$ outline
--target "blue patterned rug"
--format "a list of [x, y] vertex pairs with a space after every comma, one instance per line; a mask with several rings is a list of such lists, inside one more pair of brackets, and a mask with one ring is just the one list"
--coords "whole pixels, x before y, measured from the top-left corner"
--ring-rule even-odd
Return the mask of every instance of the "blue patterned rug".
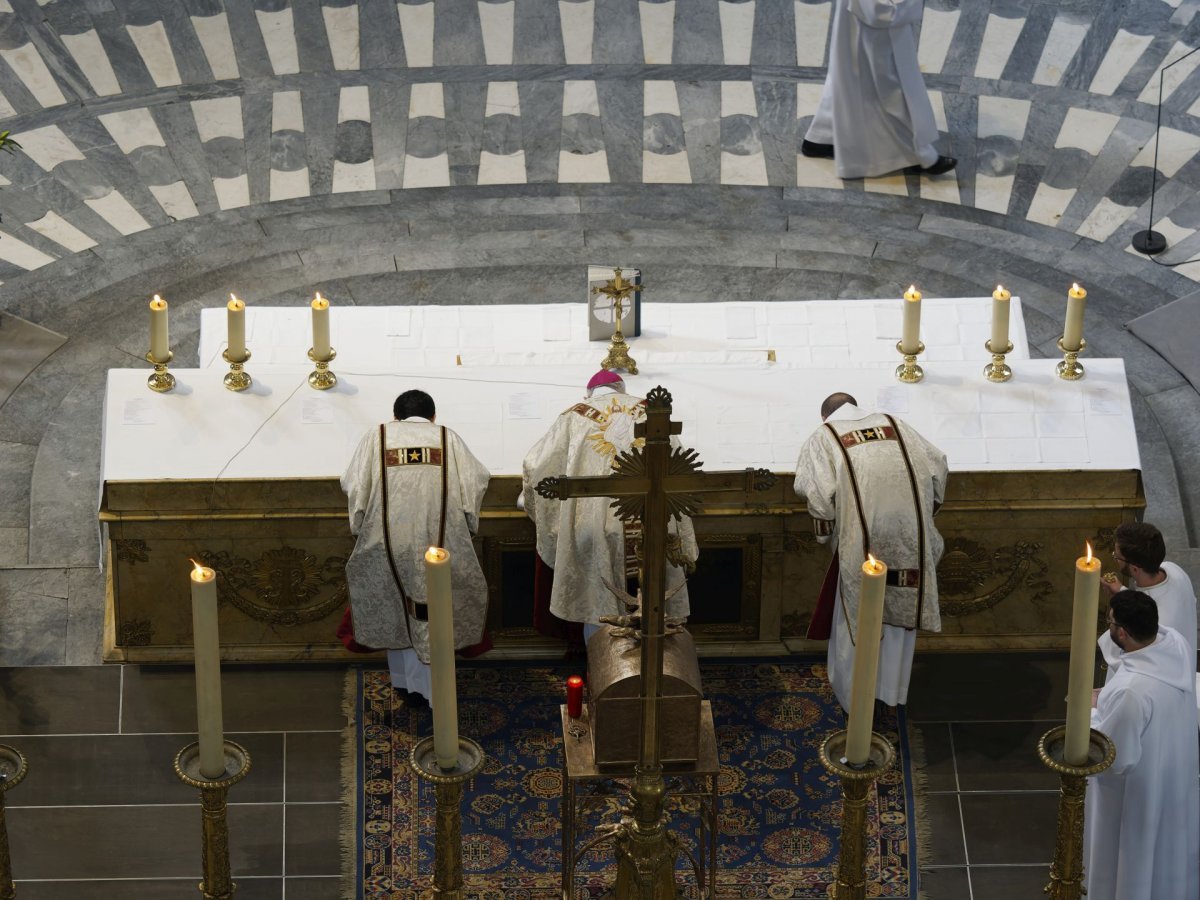
[[[720, 898], [826, 898], [836, 867], [841, 804], [839, 784], [819, 765], [818, 748], [827, 735], [845, 724], [827, 683], [823, 661], [802, 657], [783, 661], [701, 662], [705, 696], [711, 701], [721, 761], [717, 893]], [[480, 774], [465, 787], [462, 809], [463, 859], [467, 896], [484, 900], [560, 897], [561, 704], [565, 678], [582, 667], [460, 662], [458, 669], [460, 731], [482, 744], [488, 757]], [[433, 788], [413, 775], [407, 761], [413, 744], [432, 730], [429, 708], [409, 708], [390, 686], [387, 671], [357, 670], [352, 690], [357, 726], [355, 748], [357, 897], [399, 900], [428, 896], [433, 863], [434, 797]], [[897, 765], [880, 779], [869, 806], [868, 868], [869, 896], [916, 899], [918, 893], [913, 779], [910, 747], [903, 720], [883, 724], [883, 732], [897, 749]], [[615, 868], [610, 851], [587, 854], [576, 871], [575, 898], [597, 898], [612, 884]], [[696, 896], [692, 873], [680, 871], [682, 895]], [[679, 837], [689, 830], [680, 818]]]

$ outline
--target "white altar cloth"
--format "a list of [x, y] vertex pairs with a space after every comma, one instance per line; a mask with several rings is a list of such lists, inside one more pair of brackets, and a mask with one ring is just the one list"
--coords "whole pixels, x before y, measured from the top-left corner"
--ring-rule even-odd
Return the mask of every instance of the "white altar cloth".
[[[496, 475], [519, 475], [522, 458], [560, 412], [579, 399], [595, 365], [542, 366], [517, 373], [511, 368], [427, 369], [415, 375], [351, 374], [334, 365], [340, 381], [332, 391], [316, 392], [305, 381], [311, 367], [249, 366], [255, 385], [242, 395], [224, 389], [219, 369], [174, 369], [178, 385], [173, 393], [155, 394], [146, 387], [147, 369], [110, 369], [105, 390], [102, 480], [339, 477], [364, 430], [390, 418], [393, 399], [409, 387], [427, 390], [438, 405], [438, 421], [457, 430], [471, 449]], [[945, 451], [954, 471], [1087, 469], [1126, 470], [1141, 468], [1124, 369], [1121, 359], [1084, 359], [1086, 378], [1068, 383], [1054, 375], [1055, 359], [1016, 360], [1014, 380], [1004, 385], [985, 381], [980, 361], [927, 364], [925, 381], [906, 386], [893, 379], [893, 366], [821, 369], [648, 366], [641, 375], [626, 378], [630, 391], [642, 395], [660, 383], [671, 391], [684, 445], [696, 448], [707, 470], [752, 466], [792, 472], [801, 442], [819, 423], [819, 402], [835, 389], [852, 392], [864, 407], [899, 414]]]
[[[766, 302], [642, 303], [642, 336], [628, 338], [631, 355], [640, 365], [763, 364], [773, 349], [778, 366], [830, 368], [900, 361], [895, 346], [901, 335], [902, 300], [898, 299]], [[585, 303], [538, 305], [330, 307], [331, 343], [338, 353], [336, 365], [347, 371], [380, 372], [454, 366], [459, 359], [464, 367], [572, 365], [603, 358], [607, 343], [588, 341]], [[991, 297], [983, 298], [925, 298], [922, 303], [922, 362], [990, 361], [983, 343], [990, 337]], [[253, 364], [304, 365], [311, 342], [311, 311], [306, 307], [247, 307], [246, 337]], [[219, 308], [201, 310], [200, 366], [226, 366], [220, 355], [226, 345], [226, 310]], [[1010, 312], [1011, 360], [1029, 358], [1020, 299], [1013, 297]]]

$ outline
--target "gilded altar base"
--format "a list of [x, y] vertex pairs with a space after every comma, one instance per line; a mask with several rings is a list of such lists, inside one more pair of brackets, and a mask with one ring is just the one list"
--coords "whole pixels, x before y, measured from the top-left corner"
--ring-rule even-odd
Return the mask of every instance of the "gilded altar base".
[[[179, 662], [192, 659], [188, 556], [217, 570], [223, 659], [260, 662], [348, 659], [334, 632], [348, 603], [343, 568], [353, 544], [343, 495], [336, 479], [106, 482], [101, 505], [107, 572], [106, 661]], [[1088, 539], [1098, 548], [1107, 570], [1115, 567], [1108, 555], [1116, 525], [1139, 518], [1146, 503], [1139, 471], [960, 472], [951, 476], [946, 502], [936, 519], [947, 548], [938, 570], [943, 632], [919, 636], [919, 650], [993, 650], [1058, 649], [1068, 647], [1074, 561]], [[692, 582], [693, 619], [689, 626], [699, 653], [771, 654], [824, 649], [824, 644], [803, 639], [830, 554], [815, 538], [804, 504], [792, 491], [792, 474], [782, 472], [775, 487], [747, 502], [740, 492], [707, 495], [704, 512], [694, 520], [704, 569]], [[496, 642], [495, 656], [561, 657], [561, 642], [540, 638], [526, 624], [532, 581], [533, 526], [515, 505], [520, 478], [494, 477], [485, 500], [476, 546], [492, 592], [488, 623]]]

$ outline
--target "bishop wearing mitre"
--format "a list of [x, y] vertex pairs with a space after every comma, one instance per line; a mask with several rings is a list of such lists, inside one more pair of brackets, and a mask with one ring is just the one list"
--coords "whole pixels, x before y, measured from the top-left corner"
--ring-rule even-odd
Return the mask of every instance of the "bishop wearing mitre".
[[[612, 474], [616, 456], [644, 445], [644, 438], [636, 436], [635, 427], [646, 420], [645, 399], [627, 394], [623, 380], [614, 372], [602, 369], [588, 383], [586, 396], [560, 414], [544, 437], [528, 452], [523, 464], [523, 506], [536, 525], [537, 556], [554, 571], [548, 609], [561, 620], [583, 624], [584, 641], [599, 629], [599, 617], [626, 613], [614, 589], [625, 590], [628, 579], [637, 578], [639, 563], [637, 556], [640, 533], [617, 518], [609, 498], [547, 499], [537, 494], [536, 486], [543, 478], [555, 476], [602, 476]], [[686, 619], [690, 607], [685, 585], [686, 567], [693, 565], [699, 554], [690, 518], [669, 523], [666, 615]]]

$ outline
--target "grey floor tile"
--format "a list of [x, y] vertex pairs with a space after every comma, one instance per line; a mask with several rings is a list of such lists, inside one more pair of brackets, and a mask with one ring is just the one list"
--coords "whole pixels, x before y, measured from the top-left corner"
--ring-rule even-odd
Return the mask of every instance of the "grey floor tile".
[[[160, 879], [69, 881], [16, 881], [15, 886], [22, 900], [136, 900], [193, 900], [198, 896], [197, 887], [199, 875], [169, 880]], [[282, 878], [247, 878], [235, 873], [236, 897], [240, 900], [280, 900], [282, 895]], [[329, 900], [337, 900], [337, 892], [324, 895]], [[289, 884], [288, 899], [293, 900], [292, 888]], [[312, 894], [313, 900], [323, 895]], [[295, 896], [305, 897], [302, 891]]]
[[116, 733], [118, 729], [121, 669], [117, 667], [0, 668], [0, 734], [8, 736], [46, 734], [95, 734]]
[[97, 567], [68, 569], [67, 636], [65, 650], [65, 664], [75, 666], [100, 664], [102, 659], [103, 626], [105, 610], [105, 572]]
[[956, 791], [957, 787], [954, 769], [954, 757], [951, 745], [950, 726], [945, 723], [918, 723], [910, 726], [910, 731], [915, 741], [920, 742], [921, 752], [920, 760], [914, 751], [914, 769], [924, 781], [926, 791]]
[[288, 802], [335, 802], [341, 800], [341, 768], [344, 735], [335, 733], [308, 734], [294, 733], [286, 735], [286, 789]]
[[911, 721], [1033, 720], [1062, 718], [1067, 676], [1067, 653], [1059, 652], [968, 654], [936, 653], [918, 654], [915, 660], [907, 710]]
[[971, 895], [968, 879], [968, 872], [966, 866], [932, 869], [921, 869], [919, 879], [921, 900], [968, 900]]
[[961, 797], [969, 857], [973, 865], [1035, 864], [1053, 856], [1057, 813], [1058, 792], [1040, 793], [968, 794]]
[[[226, 730], [235, 731], [340, 731], [347, 723], [341, 710], [345, 670], [337, 667], [301, 667], [275, 666], [241, 667], [227, 666], [222, 669], [223, 703]], [[126, 670], [124, 701], [124, 732], [131, 733], [154, 731], [184, 732], [195, 728], [195, 690], [191, 669], [129, 666]]]
[[947, 866], [963, 865], [966, 861], [958, 799], [958, 794], [930, 794], [926, 796], [925, 811], [931, 836], [929, 857], [921, 861], [926, 865]]
[[335, 875], [341, 871], [341, 853], [339, 845], [340, 824], [344, 806], [339, 803], [294, 805], [289, 803], [286, 808], [286, 823], [287, 835], [285, 875]]
[[958, 723], [951, 726], [960, 788], [963, 792], [987, 790], [1058, 790], [1060, 779], [1040, 762], [1037, 750], [1038, 740], [1054, 723], [1007, 722], [1003, 723]]
[[1046, 849], [1047, 862], [1043, 865], [1005, 867], [971, 866], [972, 895], [975, 900], [1006, 900], [1017, 897], [1041, 897], [1043, 889], [1049, 884], [1049, 860], [1053, 853], [1053, 842]]

